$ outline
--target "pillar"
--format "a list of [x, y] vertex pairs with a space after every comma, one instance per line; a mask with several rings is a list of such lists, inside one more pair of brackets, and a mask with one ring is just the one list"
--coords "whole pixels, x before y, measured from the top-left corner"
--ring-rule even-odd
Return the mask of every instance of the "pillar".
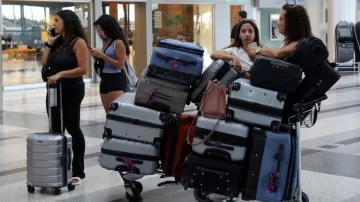
[[[2, 65], [3, 67], [2, 62], [2, 47], [0, 50], [0, 68], [1, 66], [0, 73], [0, 116], [2, 119], [3, 115], [3, 88], [4, 90], [3, 85], [3, 73], [2, 68], [3, 70]], [[0, 26], [0, 38], [2, 38], [3, 34], [3, 22], [1, 19]], [[2, 16], [2, 0], [0, 0], [0, 16]]]
[[341, 21], [346, 21], [354, 23], [356, 23], [356, 0], [328, 0], [328, 32], [328, 41], [329, 59], [330, 63], [335, 61], [335, 28], [337, 24]]
[[305, 2], [305, 6], [307, 10], [310, 20], [313, 35], [321, 39], [324, 43], [326, 42], [324, 30], [322, 30], [323, 23], [324, 25], [325, 23], [325, 8], [324, 1], [322, 0], [308, 0]]
[[[96, 20], [103, 14], [102, 1], [98, 0], [94, 0], [93, 3], [93, 9], [92, 16], [93, 14], [93, 19], [91, 23], [91, 26], [93, 30], [91, 33], [93, 34], [93, 36], [92, 38], [94, 42], [94, 43], [90, 45], [97, 48], [101, 48], [103, 44], [102, 40], [101, 39], [97, 33], [97, 31], [92, 25], [95, 20]], [[91, 76], [92, 82], [100, 82], [101, 80], [102, 79], [98, 76], [97, 75], [92, 66], [90, 68], [92, 72]], [[94, 58], [90, 57], [91, 61], [91, 65], [95, 64], [94, 63], [93, 59]]]
[[230, 14], [230, 6], [229, 4], [221, 3], [216, 3], [214, 4], [213, 15], [213, 24], [214, 22], [213, 30], [214, 36], [213, 34], [214, 42], [214, 50], [218, 50], [222, 49], [227, 46], [231, 43], [230, 36], [231, 38]]

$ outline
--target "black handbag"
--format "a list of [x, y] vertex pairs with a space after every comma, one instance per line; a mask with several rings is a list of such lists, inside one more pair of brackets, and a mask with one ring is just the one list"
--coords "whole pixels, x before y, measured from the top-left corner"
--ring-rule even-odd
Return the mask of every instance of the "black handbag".
[[[101, 58], [97, 58], [94, 63], [94, 67], [95, 71], [98, 76], [101, 76], [101, 73], [104, 67], [105, 61]], [[112, 41], [108, 44], [108, 46], [103, 50], [104, 54], [108, 48], [109, 48], [112, 43], [113, 45], [114, 40]]]
[[49, 65], [44, 65], [42, 68], [41, 72], [42, 78], [43, 81], [46, 82], [48, 81], [48, 78], [58, 73], [59, 72], [58, 69], [54, 68], [50, 68], [52, 67]]

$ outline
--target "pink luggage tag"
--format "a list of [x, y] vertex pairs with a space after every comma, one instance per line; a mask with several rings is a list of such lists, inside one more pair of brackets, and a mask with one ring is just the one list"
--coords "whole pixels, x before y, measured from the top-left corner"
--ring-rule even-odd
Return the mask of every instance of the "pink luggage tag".
[[270, 193], [278, 192], [277, 191], [277, 182], [280, 175], [279, 173], [272, 173], [270, 177], [270, 179], [268, 185], [268, 189]]
[[174, 59], [172, 65], [172, 67], [175, 71], [177, 69], [178, 65], [177, 66], [177, 61], [178, 60]]
[[147, 101], [148, 106], [149, 105], [152, 105], [154, 101], [153, 99], [153, 95], [157, 92], [154, 90], [149, 90], [148, 93], [149, 97]]
[[133, 164], [129, 159], [125, 158], [121, 158], [122, 162], [127, 166], [128, 170], [128, 172], [132, 172], [130, 173], [134, 172], [134, 168]]

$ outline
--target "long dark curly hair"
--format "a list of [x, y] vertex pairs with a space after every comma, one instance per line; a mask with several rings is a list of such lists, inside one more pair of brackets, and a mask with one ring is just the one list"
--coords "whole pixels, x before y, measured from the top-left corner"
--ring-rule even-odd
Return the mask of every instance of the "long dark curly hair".
[[126, 55], [128, 55], [130, 54], [130, 50], [127, 39], [122, 29], [115, 19], [111, 16], [105, 14], [101, 16], [94, 22], [94, 26], [100, 26], [103, 31], [105, 32], [106, 36], [112, 39], [113, 40], [117, 39], [122, 40], [123, 44], [124, 43], [126, 50]]
[[256, 42], [258, 46], [262, 46], [260, 42], [260, 35], [259, 30], [255, 22], [251, 20], [242, 20], [237, 26], [236, 34], [234, 43], [232, 44], [228, 47], [226, 48], [235, 47], [243, 47], [243, 44], [241, 39], [239, 35], [241, 29], [244, 24], [251, 24], [255, 32], [255, 35], [254, 42]]
[[63, 50], [69, 47], [70, 43], [72, 43], [74, 39], [78, 37], [83, 39], [87, 44], [87, 41], [85, 33], [80, 20], [79, 18], [73, 11], [69, 10], [62, 10], [56, 13], [56, 15], [60, 17], [64, 22], [64, 33], [65, 31], [64, 37], [60, 37], [54, 44], [54, 48], [55, 50], [59, 49]]
[[286, 4], [281, 8], [285, 11], [286, 11], [285, 18], [285, 42], [289, 43], [300, 40], [302, 38], [307, 38], [313, 35], [312, 34], [311, 26], [308, 14], [306, 10], [303, 6], [299, 5], [296, 5]]

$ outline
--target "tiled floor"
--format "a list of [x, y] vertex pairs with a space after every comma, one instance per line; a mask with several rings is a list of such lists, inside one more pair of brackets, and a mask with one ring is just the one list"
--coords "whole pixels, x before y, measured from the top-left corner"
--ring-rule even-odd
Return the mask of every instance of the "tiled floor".
[[[26, 137], [33, 132], [47, 130], [47, 119], [44, 104], [45, 89], [9, 92], [4, 92], [4, 112], [0, 124], [0, 201], [14, 202], [31, 201], [49, 201], [100, 202], [122, 202], [126, 200], [122, 181], [117, 173], [105, 170], [99, 166], [98, 157], [100, 149], [101, 137], [105, 114], [100, 103], [97, 84], [87, 85], [86, 94], [82, 107], [81, 122], [83, 131], [86, 136], [87, 145], [85, 162], [87, 178], [75, 191], [69, 192], [64, 188], [61, 196], [54, 196], [51, 192], [38, 190], [33, 194], [28, 194], [26, 188]], [[303, 136], [302, 141], [302, 170], [303, 189], [309, 196], [311, 201], [318, 202], [345, 202], [360, 201], [360, 125], [359, 121], [360, 115], [360, 75], [353, 75], [343, 76], [328, 94], [329, 99], [322, 104], [322, 110], [317, 124], [311, 129], [302, 129]], [[184, 191], [181, 186], [157, 187], [157, 183], [163, 181], [157, 174], [140, 180], [144, 184], [143, 201], [150, 202], [166, 201], [179, 202], [195, 201], [192, 191]]]

